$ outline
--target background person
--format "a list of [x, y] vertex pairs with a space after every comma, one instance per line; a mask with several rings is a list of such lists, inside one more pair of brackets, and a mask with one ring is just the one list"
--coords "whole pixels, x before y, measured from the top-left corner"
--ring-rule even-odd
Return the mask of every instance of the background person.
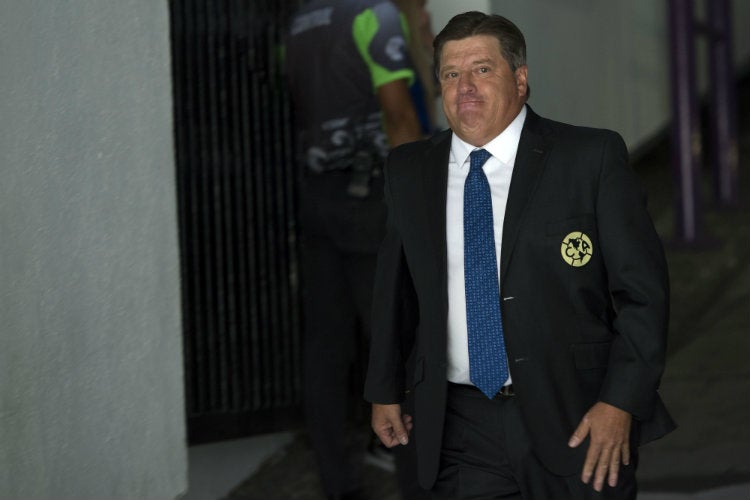
[[414, 82], [410, 87], [410, 91], [419, 119], [423, 134], [428, 136], [437, 131], [436, 127], [437, 121], [435, 105], [439, 91], [437, 85], [433, 63], [433, 51], [432, 46], [435, 35], [432, 31], [430, 14], [427, 8], [427, 0], [393, 0], [405, 17], [408, 28], [408, 47], [410, 56], [415, 72]]
[[330, 499], [363, 497], [353, 467], [353, 458], [347, 452], [347, 415], [351, 380], [361, 380], [359, 360], [360, 335], [369, 325], [373, 277], [377, 249], [384, 234], [385, 210], [382, 200], [382, 162], [390, 147], [422, 137], [409, 90], [414, 77], [399, 13], [392, 2], [380, 0], [312, 0], [293, 16], [286, 44], [287, 71], [302, 159], [299, 214], [302, 238], [301, 247], [305, 326], [304, 341], [304, 402], [306, 422], [320, 471], [323, 488]]

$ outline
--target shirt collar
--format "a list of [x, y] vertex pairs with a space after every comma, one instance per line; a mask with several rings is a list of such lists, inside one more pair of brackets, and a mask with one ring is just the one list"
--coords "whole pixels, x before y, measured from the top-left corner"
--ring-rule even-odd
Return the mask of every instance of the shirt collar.
[[[519, 113], [513, 121], [496, 137], [482, 147], [503, 163], [507, 165], [513, 165], [515, 160], [521, 134], [527, 113], [526, 105], [524, 105]], [[458, 167], [463, 169], [465, 163], [471, 152], [478, 148], [460, 139], [455, 133], [452, 133], [451, 153]]]

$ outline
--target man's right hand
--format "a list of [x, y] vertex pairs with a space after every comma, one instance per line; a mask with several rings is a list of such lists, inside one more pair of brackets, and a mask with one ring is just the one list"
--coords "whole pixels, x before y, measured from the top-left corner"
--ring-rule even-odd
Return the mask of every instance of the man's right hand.
[[382, 442], [386, 447], [391, 448], [399, 444], [405, 445], [408, 444], [408, 435], [413, 426], [412, 417], [407, 414], [401, 415], [401, 406], [398, 404], [373, 404], [372, 409], [372, 428]]

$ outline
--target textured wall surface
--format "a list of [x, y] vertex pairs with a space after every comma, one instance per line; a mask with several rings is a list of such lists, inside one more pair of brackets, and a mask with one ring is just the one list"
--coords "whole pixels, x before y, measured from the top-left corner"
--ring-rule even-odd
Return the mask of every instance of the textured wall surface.
[[186, 460], [180, 306], [167, 2], [144, 0], [54, 1], [35, 0], [0, 3], [0, 366], [0, 498], [176, 498], [186, 487]]
[[[506, 16], [519, 26], [526, 38], [530, 85], [532, 94], [529, 104], [543, 116], [575, 124], [609, 128], [620, 132], [631, 149], [636, 148], [665, 128], [671, 117], [669, 66], [669, 37], [666, 1], [640, 0], [599, 1], [595, 0], [527, 0], [522, 2], [507, 0], [472, 0], [466, 3], [449, 0], [428, 0], [428, 7], [432, 13], [434, 32], [438, 32], [452, 16], [462, 11], [474, 9]], [[740, 70], [750, 69], [750, 31], [745, 28], [750, 22], [750, 2], [732, 1], [735, 59]], [[697, 41], [698, 62], [697, 77], [701, 88], [705, 89], [708, 81], [704, 39]], [[695, 2], [697, 19], [702, 17], [702, 2]]]

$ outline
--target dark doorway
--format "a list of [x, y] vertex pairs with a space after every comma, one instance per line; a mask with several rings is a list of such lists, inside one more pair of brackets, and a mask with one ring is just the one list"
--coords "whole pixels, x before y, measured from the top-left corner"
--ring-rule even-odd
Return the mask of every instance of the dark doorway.
[[300, 2], [271, 0], [170, 0], [175, 138], [180, 234], [186, 398], [189, 440], [191, 444], [284, 429], [300, 421], [300, 295], [296, 249], [294, 161], [289, 105], [281, 71], [282, 37], [288, 12]]

